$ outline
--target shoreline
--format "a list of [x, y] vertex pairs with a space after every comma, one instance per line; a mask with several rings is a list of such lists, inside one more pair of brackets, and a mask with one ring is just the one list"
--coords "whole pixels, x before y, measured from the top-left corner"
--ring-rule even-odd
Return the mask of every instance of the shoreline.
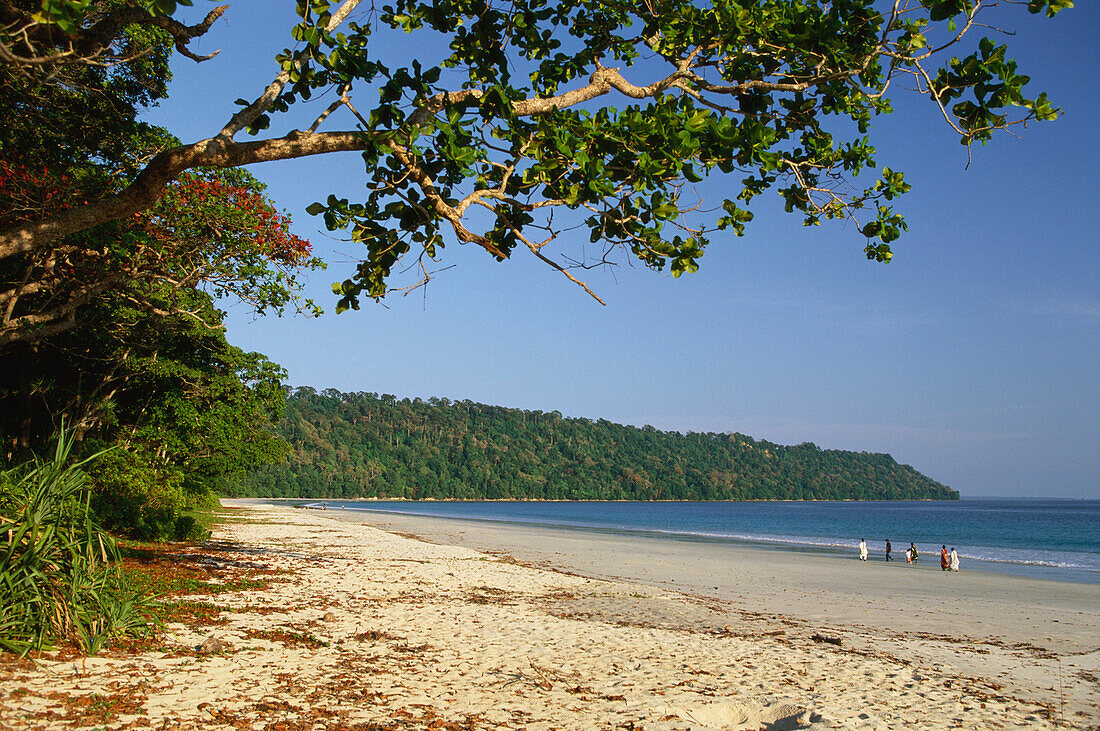
[[[710, 534], [703, 532], [684, 532], [564, 522], [557, 523], [517, 517], [452, 515], [371, 507], [378, 502], [414, 505], [421, 503], [470, 502], [433, 500], [422, 501], [400, 500], [345, 499], [321, 500], [290, 498], [249, 498], [241, 500], [287, 504], [312, 510], [326, 504], [360, 504], [347, 509], [381, 515], [403, 515], [413, 518], [465, 521], [479, 524], [527, 526], [537, 529], [567, 530], [628, 536], [649, 537], [656, 539], [738, 546], [760, 550], [787, 551], [829, 558], [854, 558], [857, 550], [857, 543], [843, 543], [841, 538], [785, 536], [770, 538], [765, 536]], [[968, 554], [965, 549], [960, 553], [966, 573], [980, 572], [1057, 582], [1100, 586], [1100, 571], [1084, 566], [1052, 564], [1036, 559], [1030, 561], [992, 558]], [[939, 552], [926, 548], [921, 562], [907, 567], [913, 569], [939, 568]], [[869, 561], [884, 561], [881, 543], [871, 543]], [[904, 566], [904, 544], [895, 543], [892, 562]], [[487, 502], [609, 502], [605, 501], [472, 501], [476, 503]], [[783, 502], [779, 501], [744, 501], [749, 502]]]
[[[627, 581], [684, 591], [811, 620], [945, 634], [943, 617], [953, 602], [961, 603], [955, 615], [968, 632], [982, 639], [1029, 643], [1056, 652], [1100, 651], [1100, 585], [1045, 579], [969, 568], [957, 573], [939, 571], [938, 560], [905, 566], [904, 561], [858, 561], [856, 556], [823, 551], [763, 547], [744, 543], [697, 541], [608, 530], [502, 522], [384, 512], [327, 510], [318, 512], [330, 519], [368, 525], [433, 542], [508, 556], [546, 569], [561, 570], [595, 578]], [[832, 600], [857, 586], [869, 605], [861, 610], [842, 606]]]
[[823, 629], [870, 652], [887, 650], [899, 660], [927, 667], [948, 668], [969, 677], [982, 677], [1027, 696], [1064, 689], [1063, 671], [1082, 674], [1081, 703], [1090, 707], [1093, 728], [1100, 729], [1100, 585], [1046, 579], [973, 569], [957, 573], [939, 571], [938, 561], [914, 565], [881, 560], [862, 562], [854, 555], [779, 549], [740, 544], [687, 541], [599, 530], [374, 511], [309, 510], [341, 522], [360, 523], [442, 545], [457, 546], [508, 557], [538, 568], [596, 579], [643, 585], [725, 605], [726, 619], [736, 615], [770, 623], [772, 627], [800, 626], [806, 629]]
[[[648, 731], [955, 728], [996, 729], [1100, 728], [1100, 659], [1097, 605], [1075, 609], [1073, 592], [1051, 598], [1049, 583], [995, 579], [1005, 598], [971, 592], [948, 607], [930, 606], [911, 614], [904, 607], [933, 600], [902, 602], [902, 614], [927, 628], [878, 628], [860, 617], [880, 610], [883, 575], [887, 597], [895, 604], [893, 578], [928, 572], [884, 571], [840, 560], [812, 564], [819, 576], [790, 577], [807, 563], [783, 560], [783, 552], [740, 549], [736, 557], [653, 553], [653, 546], [614, 537], [565, 537], [524, 529], [501, 536], [417, 519], [377, 525], [344, 520], [352, 511], [318, 511], [226, 500], [231, 517], [217, 526], [212, 541], [192, 549], [197, 565], [261, 567], [279, 583], [191, 599], [216, 607], [207, 624], [167, 626], [172, 650], [138, 654], [109, 652], [81, 663], [46, 656], [33, 666], [0, 666], [0, 729], [171, 727], [182, 729], [355, 730], [405, 729], [504, 730], [644, 728]], [[1034, 628], [1023, 614], [1002, 619], [1002, 637], [967, 632], [972, 610], [1010, 599], [1022, 608], [1058, 615]], [[986, 587], [986, 580], [963, 576], [924, 576], [925, 584]], [[585, 575], [584, 563], [624, 577], [648, 571], [645, 580]], [[225, 651], [206, 654], [196, 648], [209, 635], [224, 643]], [[720, 559], [728, 570], [714, 581], [707, 562]], [[1048, 631], [1053, 639], [1043, 645], [1030, 644]], [[110, 709], [90, 723], [88, 710]], [[488, 553], [463, 544], [485, 543]], [[829, 603], [817, 601], [827, 588]]]

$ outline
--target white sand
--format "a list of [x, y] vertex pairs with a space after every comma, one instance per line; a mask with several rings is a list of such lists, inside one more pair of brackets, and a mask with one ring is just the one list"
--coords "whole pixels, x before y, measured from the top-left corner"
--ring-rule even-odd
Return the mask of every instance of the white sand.
[[[751, 550], [725, 556], [668, 541], [633, 543], [620, 537], [489, 527], [404, 519], [401, 528], [450, 541], [512, 547], [520, 560], [544, 560], [591, 576], [540, 568], [458, 545], [433, 544], [333, 518], [337, 512], [253, 506], [242, 512], [249, 520], [221, 526], [215, 539], [236, 544], [223, 558], [259, 562], [291, 572], [271, 590], [224, 594], [210, 599], [228, 609], [217, 627], [171, 627], [183, 653], [89, 659], [85, 666], [43, 660], [34, 671], [6, 669], [0, 677], [0, 728], [60, 728], [77, 725], [75, 707], [114, 702], [117, 710], [97, 725], [114, 728], [403, 729], [573, 729], [1018, 728], [1095, 727], [1100, 721], [1097, 588], [964, 573], [954, 576], [838, 560], [809, 569], [781, 552]], [[254, 637], [256, 630], [302, 632], [328, 642], [315, 650]], [[211, 633], [231, 646], [223, 655], [200, 656], [191, 649]], [[595, 574], [629, 576], [645, 582], [595, 578]], [[814, 634], [843, 642], [840, 646], [813, 640]]]

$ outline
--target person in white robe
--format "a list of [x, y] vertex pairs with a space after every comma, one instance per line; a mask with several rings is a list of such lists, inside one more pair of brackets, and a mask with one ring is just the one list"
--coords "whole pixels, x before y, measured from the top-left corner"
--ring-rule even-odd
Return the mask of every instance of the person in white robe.
[[861, 538], [859, 545], [859, 559], [862, 561], [866, 561], [868, 557], [868, 551], [867, 546], [865, 540]]
[[955, 548], [953, 547], [950, 552], [949, 565], [951, 571], [958, 572], [959, 570], [959, 557]]

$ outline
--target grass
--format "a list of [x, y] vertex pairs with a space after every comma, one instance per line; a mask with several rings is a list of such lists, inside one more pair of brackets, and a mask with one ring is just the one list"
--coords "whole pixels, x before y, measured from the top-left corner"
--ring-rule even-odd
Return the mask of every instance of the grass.
[[125, 541], [120, 548], [121, 561], [132, 587], [144, 594], [153, 597], [175, 597], [187, 595], [200, 595], [215, 596], [220, 594], [268, 588], [278, 572], [259, 564], [243, 562], [229, 554], [225, 548], [207, 545], [160, 543]]
[[204, 509], [194, 508], [184, 511], [184, 515], [188, 516], [194, 519], [199, 528], [208, 536], [215, 525], [223, 523], [235, 522], [240, 519], [238, 511], [223, 508], [219, 505], [216, 507]]

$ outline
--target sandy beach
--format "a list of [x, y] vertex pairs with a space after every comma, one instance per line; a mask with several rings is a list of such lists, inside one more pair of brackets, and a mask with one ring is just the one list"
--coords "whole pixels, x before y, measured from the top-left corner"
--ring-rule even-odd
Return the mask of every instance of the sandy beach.
[[[1100, 587], [973, 572], [946, 575], [936, 570], [843, 559], [809, 560], [804, 554], [584, 532], [225, 501], [238, 510], [195, 555], [216, 566], [257, 567], [279, 578], [271, 587], [194, 598], [217, 605], [212, 624], [169, 624], [166, 649], [138, 654], [112, 651], [101, 657], [5, 664], [0, 669], [0, 728], [471, 729], [548, 729], [1100, 728]], [[219, 652], [196, 649], [210, 636], [222, 644]]]

